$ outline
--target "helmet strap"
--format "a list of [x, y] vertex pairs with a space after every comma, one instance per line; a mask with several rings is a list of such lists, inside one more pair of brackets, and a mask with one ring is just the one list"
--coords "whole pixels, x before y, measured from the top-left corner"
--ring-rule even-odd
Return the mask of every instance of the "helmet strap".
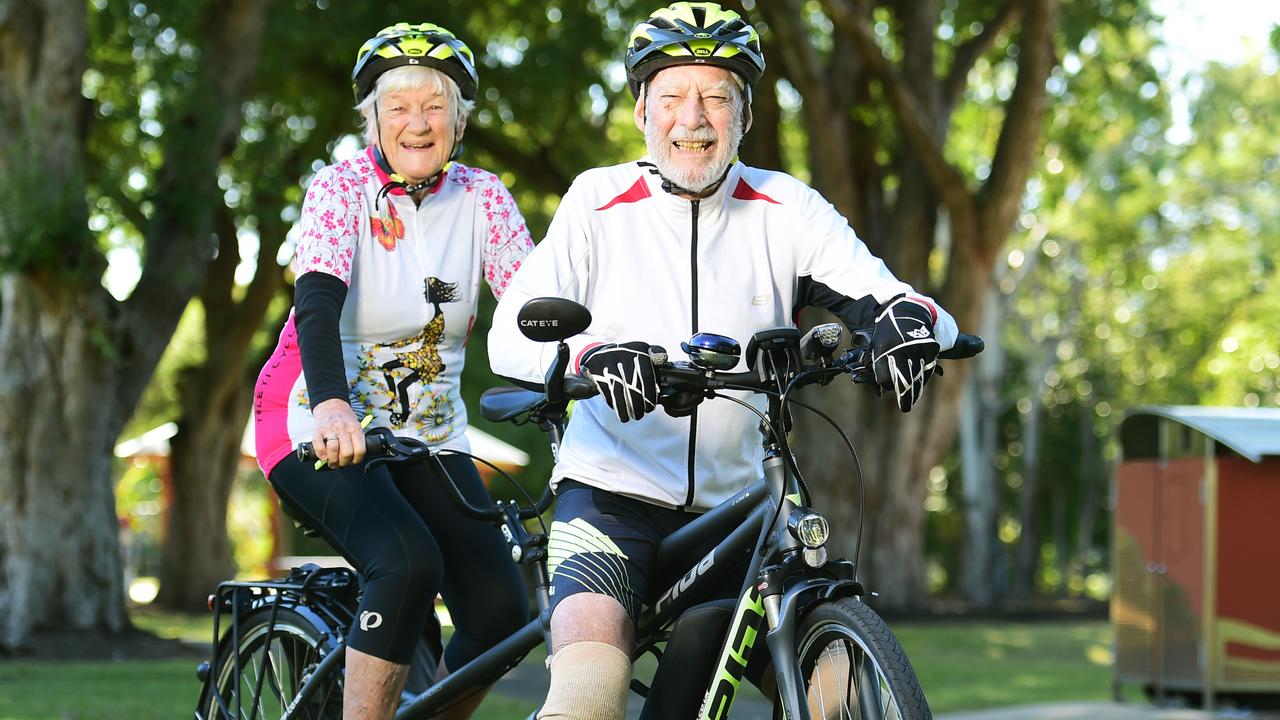
[[725, 169], [720, 178], [703, 190], [696, 192], [676, 184], [660, 172], [658, 174], [661, 181], [661, 187], [665, 192], [675, 195], [689, 195], [696, 199], [702, 199], [714, 193], [721, 185], [724, 181], [733, 165], [732, 161]]

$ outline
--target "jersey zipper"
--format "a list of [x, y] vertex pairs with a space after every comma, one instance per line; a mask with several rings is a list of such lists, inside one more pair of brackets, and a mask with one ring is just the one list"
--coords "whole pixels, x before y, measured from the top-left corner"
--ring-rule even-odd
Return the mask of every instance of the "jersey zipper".
[[[690, 261], [691, 275], [692, 308], [691, 317], [691, 336], [697, 333], [699, 324], [698, 299], [698, 223], [700, 200], [696, 199], [691, 201], [692, 216]], [[687, 467], [688, 486], [684, 507], [688, 508], [693, 504], [695, 489], [695, 459], [698, 411], [696, 406], [690, 416], [690, 425]]]

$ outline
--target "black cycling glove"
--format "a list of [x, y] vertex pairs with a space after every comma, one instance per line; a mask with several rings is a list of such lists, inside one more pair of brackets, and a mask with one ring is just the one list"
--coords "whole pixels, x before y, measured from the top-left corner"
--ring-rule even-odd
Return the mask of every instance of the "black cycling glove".
[[925, 385], [935, 369], [940, 347], [934, 332], [934, 319], [931, 310], [919, 302], [900, 296], [888, 302], [877, 315], [871, 340], [873, 370], [876, 382], [881, 389], [893, 391], [900, 411], [908, 412], [921, 396]]
[[590, 349], [579, 362], [585, 374], [594, 382], [605, 401], [617, 414], [620, 421], [638, 420], [655, 409], [657, 401], [657, 384], [650, 346], [645, 342], [634, 341], [621, 344], [606, 344]]

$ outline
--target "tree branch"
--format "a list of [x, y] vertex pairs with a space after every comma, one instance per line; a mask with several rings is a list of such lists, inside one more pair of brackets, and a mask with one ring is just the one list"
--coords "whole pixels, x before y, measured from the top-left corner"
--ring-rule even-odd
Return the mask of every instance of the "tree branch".
[[241, 122], [241, 102], [249, 93], [265, 17], [265, 0], [235, 0], [225, 3], [212, 3], [205, 16], [206, 39], [199, 74], [184, 107], [173, 118], [166, 130], [165, 163], [158, 175], [154, 199], [156, 209], [147, 234], [146, 262], [140, 282], [131, 299], [131, 311], [147, 314], [148, 310], [171, 302], [177, 294], [190, 297], [201, 284], [212, 252], [207, 240], [215, 206], [221, 204], [215, 181], [216, 170], [230, 137], [234, 136]]
[[813, 46], [809, 30], [803, 19], [804, 8], [801, 0], [772, 0], [757, 4], [757, 9], [766, 20], [770, 32], [776, 37], [781, 48], [784, 73], [804, 99], [801, 108], [810, 139], [808, 158], [813, 185], [847, 218], [857, 218], [860, 213], [857, 194], [846, 164], [852, 134], [850, 107], [841, 104], [840, 88], [859, 82], [860, 76], [841, 78], [839, 82], [829, 80], [831, 70]]
[[986, 251], [993, 252], [1005, 238], [1017, 213], [1032, 166], [1032, 158], [1039, 143], [1047, 101], [1045, 84], [1056, 61], [1053, 43], [1057, 0], [1022, 0], [1026, 7], [1019, 47], [1017, 82], [1006, 107], [1005, 119], [1001, 129], [992, 163], [992, 170], [983, 192], [981, 225], [983, 229], [982, 240]]
[[125, 220], [140, 234], [146, 233], [149, 220], [142, 211], [140, 204], [127, 196], [118, 183], [100, 182], [96, 184], [96, 189], [116, 206]]
[[998, 37], [1009, 27], [1022, 16], [1022, 7], [1017, 0], [1006, 0], [991, 21], [985, 24], [981, 32], [956, 48], [951, 66], [943, 83], [942, 98], [948, 108], [954, 108], [966, 86], [968, 74], [978, 59], [990, 49]]
[[[218, 247], [217, 255], [209, 266], [209, 273], [200, 293], [201, 300], [207, 306], [219, 302], [229, 302], [233, 292], [235, 271], [240, 259], [235, 213], [223, 203], [214, 209], [213, 232], [217, 239]], [[206, 328], [212, 320], [212, 313], [206, 312]]]
[[865, 0], [823, 0], [822, 3], [837, 30], [851, 36], [855, 41], [868, 67], [881, 83], [888, 101], [900, 125], [901, 131], [917, 154], [922, 165], [952, 216], [958, 220], [974, 217], [974, 201], [968, 190], [965, 176], [948, 162], [926, 123], [925, 109], [908, 87], [901, 75], [884, 55], [875, 39], [869, 23], [870, 13], [865, 11]]
[[567, 190], [572, 180], [554, 166], [549, 150], [546, 146], [539, 146], [532, 152], [517, 147], [516, 144], [497, 130], [474, 124], [466, 128], [466, 138], [476, 146], [498, 157], [523, 181], [529, 182], [539, 190], [550, 194], [561, 195]]
[[800, 17], [800, 7], [796, 0], [776, 1], [757, 3], [757, 9], [765, 19], [771, 31], [777, 38], [787, 79], [804, 98], [806, 107], [812, 103], [821, 115], [825, 113], [830, 104], [828, 88], [825, 81], [824, 65], [809, 37]]
[[191, 296], [203, 285], [212, 253], [210, 238], [214, 209], [222, 204], [215, 180], [218, 165], [234, 142], [242, 120], [242, 102], [249, 94], [257, 64], [265, 20], [266, 0], [230, 0], [210, 4], [205, 8], [203, 44], [199, 71], [185, 102], [166, 124], [165, 163], [158, 175], [154, 197], [155, 210], [146, 235], [146, 259], [141, 279], [123, 308], [122, 331], [132, 337], [136, 356], [124, 360], [132, 369], [117, 388], [122, 403], [128, 408], [139, 395]]

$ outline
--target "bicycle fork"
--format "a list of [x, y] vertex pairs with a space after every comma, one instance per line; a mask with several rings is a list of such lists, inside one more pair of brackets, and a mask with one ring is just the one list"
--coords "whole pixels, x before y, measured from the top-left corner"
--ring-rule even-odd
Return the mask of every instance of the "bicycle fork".
[[796, 653], [796, 621], [801, 597], [821, 591], [839, 582], [824, 578], [801, 580], [784, 592], [781, 569], [775, 566], [766, 569], [742, 596], [737, 606], [716, 666], [716, 673], [705, 695], [698, 716], [699, 720], [724, 720], [728, 715], [760, 633], [761, 626], [767, 623], [765, 639], [774, 667], [780, 700], [786, 720], [809, 720], [807, 705], [801, 701], [805, 696], [803, 680]]
[[[809, 720], [806, 707], [798, 701], [804, 694], [803, 683], [795, 652], [796, 597], [801, 593], [813, 590], [815, 583], [801, 582], [784, 594], [782, 567], [775, 564], [762, 569], [763, 556], [758, 552], [753, 555], [730, 629], [726, 635], [712, 681], [707, 690], [697, 717], [701, 720], [723, 720], [727, 718], [763, 624], [767, 623], [765, 638], [774, 666], [785, 719], [790, 720]], [[763, 524], [756, 548], [772, 547], [781, 553], [799, 547], [786, 528], [786, 519], [797, 504], [798, 496], [788, 494], [785, 462], [777, 446], [768, 446], [762, 466], [770, 496], [782, 506], [774, 515], [776, 522]], [[768, 533], [774, 533], [773, 543], [768, 542]]]

